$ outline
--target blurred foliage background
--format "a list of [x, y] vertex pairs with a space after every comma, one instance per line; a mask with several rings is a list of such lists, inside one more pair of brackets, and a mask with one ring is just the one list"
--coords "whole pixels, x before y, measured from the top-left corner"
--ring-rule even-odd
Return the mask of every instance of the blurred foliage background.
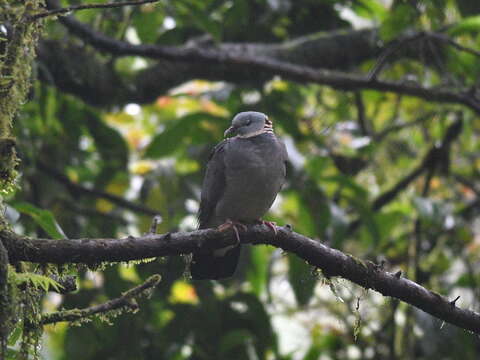
[[[49, 20], [39, 45], [32, 90], [13, 126], [21, 159], [19, 189], [6, 197], [6, 215], [17, 232], [39, 237], [116, 237], [146, 233], [154, 213], [162, 215], [158, 233], [194, 230], [205, 161], [235, 113], [251, 109], [268, 113], [279, 136], [286, 142], [291, 157], [286, 185], [267, 218], [281, 224], [292, 223], [294, 230], [358, 257], [384, 263], [387, 270], [402, 270], [407, 277], [450, 298], [462, 295], [457, 305], [479, 310], [480, 271], [479, 175], [480, 127], [477, 114], [464, 106], [430, 101], [389, 92], [357, 89], [341, 91], [317, 84], [293, 82], [244, 69], [238, 74], [220, 65], [154, 60], [132, 56], [116, 56], [100, 50], [69, 32], [61, 21]], [[115, 264], [98, 271], [78, 269], [80, 291], [63, 296], [49, 292], [43, 299], [44, 311], [87, 306], [111, 299], [155, 273], [163, 275], [161, 283], [137, 314], [124, 314], [108, 323], [100, 318], [79, 327], [63, 323], [46, 327], [40, 356], [51, 360], [138, 359], [459, 359], [479, 359], [479, 338], [396, 301], [365, 290], [340, 279], [327, 280], [299, 259], [269, 246], [246, 247], [237, 276], [222, 282], [191, 282], [184, 257], [163, 258], [144, 264]], [[366, 75], [393, 48], [377, 77], [436, 89], [469, 90], [472, 97], [478, 95], [479, 53], [464, 51], [436, 38], [407, 39], [419, 31], [436, 32], [464, 47], [480, 49], [480, 2], [473, 0], [300, 0], [178, 0], [143, 6], [74, 13], [76, 19], [108, 37], [140, 44], [223, 46], [238, 52], [237, 46], [255, 56], [272, 55], [291, 62]], [[62, 6], [82, 3], [62, 0]], [[392, 197], [381, 198], [393, 188]]]

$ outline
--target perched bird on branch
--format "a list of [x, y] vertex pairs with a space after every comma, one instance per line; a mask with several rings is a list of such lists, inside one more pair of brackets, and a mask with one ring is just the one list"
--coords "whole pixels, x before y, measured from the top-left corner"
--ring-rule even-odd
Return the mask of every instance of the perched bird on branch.
[[261, 217], [268, 211], [285, 181], [286, 170], [287, 152], [284, 144], [277, 139], [273, 132], [272, 123], [264, 113], [250, 111], [237, 114], [233, 119], [231, 125], [225, 132], [225, 137], [232, 135], [237, 135], [224, 140], [214, 148], [209, 159], [202, 189], [200, 208], [198, 216], [200, 229], [218, 227], [220, 231], [232, 230], [238, 242], [236, 245], [213, 251], [204, 251], [200, 249], [194, 253], [190, 267], [192, 278], [197, 280], [206, 279], [219, 279], [232, 276], [235, 271], [240, 253], [240, 238], [239, 233], [247, 224], [258, 223], [264, 223], [276, 231], [273, 223], [262, 221]]

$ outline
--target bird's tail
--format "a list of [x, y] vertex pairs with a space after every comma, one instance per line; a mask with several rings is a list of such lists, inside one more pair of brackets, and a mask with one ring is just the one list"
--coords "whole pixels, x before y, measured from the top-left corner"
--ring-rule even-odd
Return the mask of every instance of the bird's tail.
[[194, 253], [190, 267], [191, 276], [195, 280], [201, 280], [208, 279], [215, 280], [230, 277], [234, 274], [239, 259], [241, 246], [239, 245], [229, 248], [224, 252], [219, 253], [219, 251], [208, 253], [204, 253], [198, 252]]

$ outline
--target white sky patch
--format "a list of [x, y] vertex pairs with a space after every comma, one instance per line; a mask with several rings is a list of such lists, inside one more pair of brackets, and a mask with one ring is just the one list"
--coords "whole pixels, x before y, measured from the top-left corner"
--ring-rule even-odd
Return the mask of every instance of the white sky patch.
[[131, 177], [130, 185], [128, 190], [125, 195], [126, 199], [133, 200], [137, 198], [142, 186], [144, 181], [144, 176], [135, 175]]
[[369, 137], [360, 137], [352, 140], [351, 145], [352, 148], [357, 149], [358, 149], [370, 144], [371, 140], [371, 138]]
[[185, 202], [185, 208], [191, 213], [195, 213], [197, 212], [199, 208], [199, 202], [193, 199], [187, 199]]
[[279, 216], [282, 214], [281, 207], [283, 200], [283, 196], [279, 193], [275, 199], [271, 207], [270, 211], [274, 214]]
[[86, 150], [92, 145], [92, 142], [90, 138], [86, 136], [81, 136], [79, 143], [79, 147], [80, 149], [85, 151]]
[[4, 215], [9, 223], [11, 224], [15, 224], [18, 220], [20, 217], [20, 213], [14, 208], [7, 205], [6, 206], [4, 211]]
[[192, 347], [189, 345], [183, 345], [181, 349], [181, 354], [186, 358], [190, 357], [193, 351]]
[[125, 35], [126, 39], [131, 43], [135, 45], [137, 45], [141, 43], [140, 39], [137, 32], [135, 28], [130, 26], [130, 27], [127, 28]]
[[195, 215], [189, 215], [185, 217], [184, 217], [180, 223], [179, 226], [180, 231], [191, 231], [197, 228], [198, 223], [197, 219]]
[[100, 272], [88, 270], [85, 275], [86, 279], [91, 280], [94, 286], [94, 287], [99, 288], [103, 286], [104, 282], [104, 277], [102, 273]]
[[63, 296], [57, 293], [49, 292], [47, 295], [47, 300], [51, 303], [54, 308], [56, 308], [61, 304], [63, 300]]
[[5, 37], [8, 33], [7, 28], [6, 29], [5, 25], [1, 24], [0, 27], [0, 31]]
[[166, 16], [164, 20], [162, 25], [165, 30], [170, 30], [176, 27], [176, 23], [175, 19], [169, 16]]
[[372, 21], [359, 16], [350, 8], [349, 7], [338, 4], [337, 4], [333, 6], [339, 13], [340, 18], [344, 20], [349, 22], [353, 27], [355, 29], [362, 29], [370, 27], [375, 24]]
[[141, 110], [141, 106], [137, 104], [133, 103], [130, 103], [125, 106], [124, 111], [129, 115], [134, 116], [140, 114]]
[[353, 345], [349, 345], [347, 348], [347, 351], [348, 359], [360, 359], [362, 354], [358, 347]]
[[406, 321], [406, 317], [404, 313], [405, 312], [400, 311], [396, 311], [395, 314], [395, 323], [400, 326], [404, 326]]
[[305, 158], [297, 149], [292, 138], [288, 136], [287, 136], [282, 138], [282, 139], [286, 146], [289, 158], [290, 161], [295, 168], [298, 169], [304, 166], [305, 162]]
[[240, 313], [245, 313], [248, 311], [248, 307], [245, 303], [239, 302], [231, 302], [230, 305], [232, 309]]
[[449, 230], [450, 229], [452, 229], [455, 225], [455, 218], [451, 215], [447, 215], [444, 222], [444, 227]]
[[242, 96], [242, 102], [247, 105], [252, 105], [259, 102], [261, 98], [261, 95], [259, 91], [248, 91], [250, 92], [243, 93]]
[[146, 60], [143, 58], [139, 57], [135, 57], [134, 61], [132, 65], [132, 69], [137, 71], [140, 70], [147, 68], [148, 64]]
[[293, 320], [291, 316], [277, 315], [271, 316], [272, 324], [279, 339], [279, 343], [280, 353], [287, 354], [295, 353], [295, 359], [302, 358], [305, 352], [309, 347], [311, 342], [310, 339], [310, 335], [307, 328], [303, 326], [300, 322]]

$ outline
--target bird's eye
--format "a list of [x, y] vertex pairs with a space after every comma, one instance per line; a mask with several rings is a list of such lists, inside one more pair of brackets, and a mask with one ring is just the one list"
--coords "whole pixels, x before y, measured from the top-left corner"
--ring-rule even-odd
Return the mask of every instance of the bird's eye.
[[246, 126], [249, 126], [251, 124], [252, 120], [250, 119], [249, 118], [246, 124]]

